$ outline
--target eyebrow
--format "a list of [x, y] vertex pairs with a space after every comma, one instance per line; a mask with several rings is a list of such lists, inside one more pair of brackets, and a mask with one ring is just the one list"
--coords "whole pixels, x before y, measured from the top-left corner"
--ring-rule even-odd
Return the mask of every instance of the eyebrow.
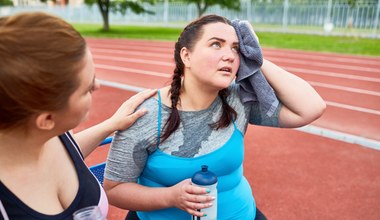
[[[208, 41], [215, 40], [217, 40], [224, 43], [226, 42], [226, 40], [221, 38], [215, 37], [210, 38]], [[233, 45], [239, 45], [239, 42], [233, 42]]]

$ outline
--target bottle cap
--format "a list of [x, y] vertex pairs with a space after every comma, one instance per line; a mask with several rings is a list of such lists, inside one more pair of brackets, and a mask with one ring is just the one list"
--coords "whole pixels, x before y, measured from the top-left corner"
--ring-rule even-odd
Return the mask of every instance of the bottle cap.
[[201, 168], [201, 170], [196, 172], [192, 177], [192, 183], [199, 185], [205, 186], [207, 185], [211, 185], [215, 184], [218, 180], [217, 181], [217, 176], [212, 172], [208, 170], [208, 166], [206, 165], [202, 165]]

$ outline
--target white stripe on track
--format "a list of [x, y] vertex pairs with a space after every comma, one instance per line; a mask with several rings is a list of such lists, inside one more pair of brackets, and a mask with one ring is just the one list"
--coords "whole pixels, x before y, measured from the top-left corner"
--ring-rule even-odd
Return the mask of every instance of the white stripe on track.
[[341, 141], [349, 143], [356, 144], [366, 147], [371, 148], [376, 150], [380, 150], [380, 141], [378, 141], [358, 136], [346, 133], [323, 128], [311, 125], [308, 125], [303, 127], [294, 129], [300, 131], [329, 138], [332, 139]]
[[114, 66], [101, 64], [95, 64], [95, 67], [100, 69], [111, 70], [126, 72], [137, 73], [147, 75], [162, 77], [169, 78], [171, 77], [171, 74], [163, 73], [156, 72], [143, 70], [139, 69], [130, 68]]
[[143, 91], [147, 88], [133, 86], [121, 83], [118, 83], [104, 80], [98, 79], [97, 80], [102, 86], [106, 86], [110, 87], [124, 90], [128, 91], [139, 92]]
[[169, 58], [173, 58], [173, 55], [172, 55], [165, 53], [161, 53], [155, 52], [155, 53], [136, 51], [125, 50], [109, 49], [95, 48], [91, 48], [91, 51], [96, 55], [97, 52], [106, 53], [117, 54], [130, 55], [147, 56], [152, 57]]
[[311, 62], [326, 62], [345, 63], [357, 64], [364, 65], [362, 64], [368, 65], [380, 66], [380, 59], [372, 57], [360, 57], [362, 56], [356, 57], [341, 57], [333, 56], [337, 54], [333, 54], [331, 57], [329, 54], [321, 55], [307, 54], [303, 54], [287, 52], [285, 53], [281, 51], [268, 51], [270, 50], [263, 48], [264, 53], [265, 57], [271, 58], [271, 57], [275, 58], [279, 58], [281, 59], [282, 57], [298, 59], [307, 60], [311, 60]]
[[348, 87], [335, 85], [323, 83], [317, 82], [307, 81], [312, 85], [318, 87], [322, 87], [326, 88], [339, 90], [356, 93], [361, 94], [369, 95], [378, 96], [380, 97], [380, 92], [378, 92], [367, 90], [360, 89]]
[[369, 72], [371, 73], [380, 71], [378, 70], [380, 69], [360, 66], [347, 65], [341, 64], [336, 64], [321, 62], [313, 62], [306, 60], [289, 59], [283, 58], [276, 58], [272, 57], [274, 58], [270, 58], [270, 60], [276, 63], [287, 63], [301, 65], [313, 66], [314, 67], [333, 68], [345, 70], [354, 70], [362, 72]]
[[100, 59], [109, 61], [115, 61], [130, 62], [147, 64], [151, 64], [165, 66], [170, 66], [174, 68], [175, 67], [174, 63], [159, 61], [150, 60], [146, 60], [134, 58], [129, 58], [121, 57], [109, 56], [97, 55], [92, 56], [96, 59]]
[[349, 74], [345, 74], [330, 72], [314, 70], [305, 69], [301, 68], [287, 67], [284, 66], [283, 68], [290, 72], [297, 72], [307, 74], [312, 74], [326, 76], [342, 78], [347, 79], [351, 79], [364, 81], [375, 82], [380, 82], [380, 78], [368, 77], [355, 75]]
[[339, 103], [330, 101], [325, 101], [327, 105], [328, 105], [336, 107], [350, 110], [362, 112], [371, 114], [380, 115], [380, 111], [366, 108], [359, 107], [350, 105], [344, 104]]
[[[349, 143], [358, 144], [367, 147], [375, 149], [380, 150], [380, 142], [373, 140], [354, 135], [349, 134], [326, 129], [314, 126], [309, 125], [299, 128], [296, 129], [296, 130], [321, 136], [337, 140]], [[136, 92], [140, 92], [148, 88], [146, 88], [133, 86], [120, 83], [113, 82], [99, 79], [98, 81], [104, 86], [107, 86], [124, 90]]]

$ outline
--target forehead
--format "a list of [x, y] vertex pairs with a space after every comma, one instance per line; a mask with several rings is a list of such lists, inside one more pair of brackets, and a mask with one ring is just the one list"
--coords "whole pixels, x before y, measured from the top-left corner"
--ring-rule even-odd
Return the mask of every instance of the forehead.
[[91, 84], [94, 78], [95, 73], [95, 69], [92, 57], [92, 54], [90, 50], [88, 49], [87, 48], [86, 53], [82, 64], [83, 66], [79, 74], [80, 82], [81, 80], [81, 85], [83, 85], [83, 87], [87, 87], [90, 83]]
[[219, 22], [218, 23], [214, 23], [208, 24], [203, 26], [203, 31], [202, 40], [206, 40], [206, 41], [213, 37], [215, 37], [227, 40], [228, 41], [234, 42], [238, 42], [238, 38], [236, 34], [235, 30], [231, 25]]

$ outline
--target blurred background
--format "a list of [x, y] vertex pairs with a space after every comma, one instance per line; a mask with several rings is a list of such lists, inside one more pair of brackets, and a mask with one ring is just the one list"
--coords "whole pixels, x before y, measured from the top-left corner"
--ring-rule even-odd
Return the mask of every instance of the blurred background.
[[270, 31], [290, 33], [309, 33], [323, 35], [337, 35], [379, 38], [379, 24], [380, 0], [239, 0], [132, 0], [7, 0], [0, 0], [0, 15], [11, 14], [27, 10], [33, 10], [46, 11], [57, 15], [73, 23], [102, 23], [105, 30], [109, 30], [109, 24], [126, 24], [176, 26], [182, 26], [197, 17], [203, 14], [215, 13], [231, 19], [237, 18], [249, 20], [254, 24], [257, 31]]
[[[74, 131], [79, 131], [108, 118], [125, 99], [146, 88], [159, 88], [169, 84], [173, 68], [173, 46], [184, 26], [202, 14], [218, 14], [231, 19], [245, 19], [251, 22], [260, 40], [264, 57], [309, 82], [327, 102], [327, 109], [324, 115], [310, 125], [297, 129], [268, 128], [249, 125], [245, 140], [246, 147], [244, 169], [259, 207], [269, 219], [319, 219], [355, 219], [380, 220], [380, 122], [380, 0], [181, 0], [30, 0], [0, 0], [0, 17], [26, 11], [42, 11], [54, 14], [70, 22], [86, 39], [94, 56], [97, 76], [103, 87], [93, 95], [94, 101], [89, 120], [77, 127]], [[98, 148], [85, 162], [90, 166], [105, 162], [109, 146]], [[127, 211], [111, 206], [108, 220], [123, 219]]]

